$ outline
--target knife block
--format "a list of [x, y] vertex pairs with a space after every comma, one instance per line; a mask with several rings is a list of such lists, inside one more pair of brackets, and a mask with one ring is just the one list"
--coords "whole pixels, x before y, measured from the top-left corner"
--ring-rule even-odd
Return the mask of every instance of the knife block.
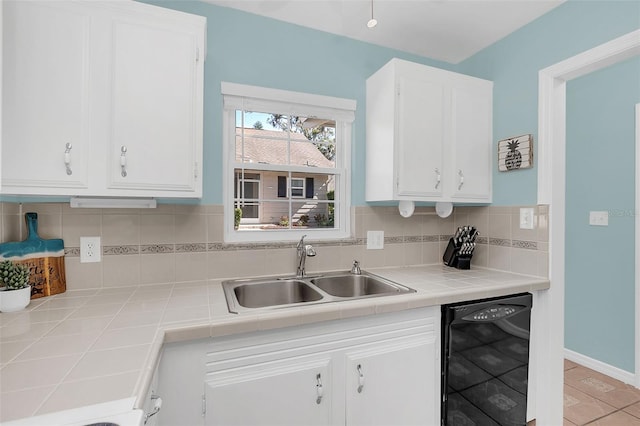
[[453, 238], [450, 238], [448, 245], [443, 256], [443, 261], [446, 266], [454, 267], [458, 269], [465, 270], [470, 269], [470, 264], [472, 256], [472, 253], [466, 254], [460, 254], [459, 252], [462, 245], [456, 245]]

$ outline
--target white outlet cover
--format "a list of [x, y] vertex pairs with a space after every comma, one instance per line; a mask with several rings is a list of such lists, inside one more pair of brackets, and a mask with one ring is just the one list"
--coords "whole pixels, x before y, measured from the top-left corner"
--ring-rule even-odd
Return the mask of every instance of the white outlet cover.
[[370, 249], [378, 250], [384, 248], [384, 231], [367, 231], [367, 249], [372, 250]]
[[608, 211], [590, 211], [589, 218], [589, 224], [593, 226], [608, 226], [608, 220], [609, 216]]
[[520, 208], [520, 229], [534, 229], [534, 208]]
[[80, 263], [92, 263], [101, 261], [101, 241], [100, 237], [80, 237]]

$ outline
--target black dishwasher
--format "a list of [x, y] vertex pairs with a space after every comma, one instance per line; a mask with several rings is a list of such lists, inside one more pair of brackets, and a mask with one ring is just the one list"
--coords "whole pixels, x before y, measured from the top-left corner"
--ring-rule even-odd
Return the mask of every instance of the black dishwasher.
[[530, 317], [532, 305], [532, 295], [527, 293], [510, 296], [472, 301], [442, 306], [442, 425], [455, 426], [477, 425], [490, 426], [526, 425], [527, 378], [528, 374]]

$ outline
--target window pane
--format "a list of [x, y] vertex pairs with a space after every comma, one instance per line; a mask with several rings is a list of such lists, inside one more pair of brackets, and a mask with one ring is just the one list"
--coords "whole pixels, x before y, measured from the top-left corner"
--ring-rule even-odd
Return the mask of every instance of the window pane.
[[260, 173], [250, 173], [244, 172], [240, 169], [236, 169], [234, 174], [235, 178], [234, 189], [234, 197], [238, 199], [256, 199], [260, 198]]
[[240, 208], [242, 212], [242, 218], [241, 216], [242, 221], [246, 221], [250, 219], [259, 219], [259, 204], [257, 203], [243, 202], [238, 204], [238, 208]]
[[333, 120], [284, 115], [273, 113], [236, 111], [236, 161], [246, 163], [306, 166], [312, 167], [335, 168], [336, 145], [335, 136], [335, 124]]
[[334, 228], [334, 209], [329, 207], [329, 203], [323, 202], [319, 202], [316, 200], [306, 202], [294, 201], [292, 204], [292, 216], [293, 220], [291, 222], [293, 228], [303, 227], [308, 228]]
[[301, 145], [292, 148], [292, 163], [299, 165], [305, 165], [313, 167], [335, 168], [335, 163], [336, 151], [335, 122], [329, 119], [297, 116], [291, 118], [292, 127], [292, 131], [302, 133], [305, 137], [321, 155], [317, 155], [314, 151], [305, 161], [294, 161], [298, 156], [297, 149], [304, 150], [313, 151], [309, 148]]
[[[254, 231], [265, 230], [272, 230], [289, 229], [289, 219], [290, 215], [289, 210], [289, 202], [265, 201], [251, 203], [236, 201], [236, 205], [242, 209], [243, 215], [238, 228], [239, 231], [248, 230]], [[248, 206], [247, 212], [252, 216], [246, 217], [244, 215], [246, 206]]]

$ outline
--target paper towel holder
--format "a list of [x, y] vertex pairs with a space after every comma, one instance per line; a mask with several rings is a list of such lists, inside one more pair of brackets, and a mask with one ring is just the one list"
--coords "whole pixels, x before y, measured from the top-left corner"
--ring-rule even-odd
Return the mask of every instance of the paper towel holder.
[[435, 210], [437, 215], [442, 218], [446, 218], [450, 216], [453, 211], [453, 204], [450, 202], [436, 202], [435, 206]]
[[398, 208], [399, 212], [402, 217], [407, 218], [412, 216], [415, 210], [415, 205], [414, 201], [408, 200], [401, 200], [400, 202], [399, 200]]

